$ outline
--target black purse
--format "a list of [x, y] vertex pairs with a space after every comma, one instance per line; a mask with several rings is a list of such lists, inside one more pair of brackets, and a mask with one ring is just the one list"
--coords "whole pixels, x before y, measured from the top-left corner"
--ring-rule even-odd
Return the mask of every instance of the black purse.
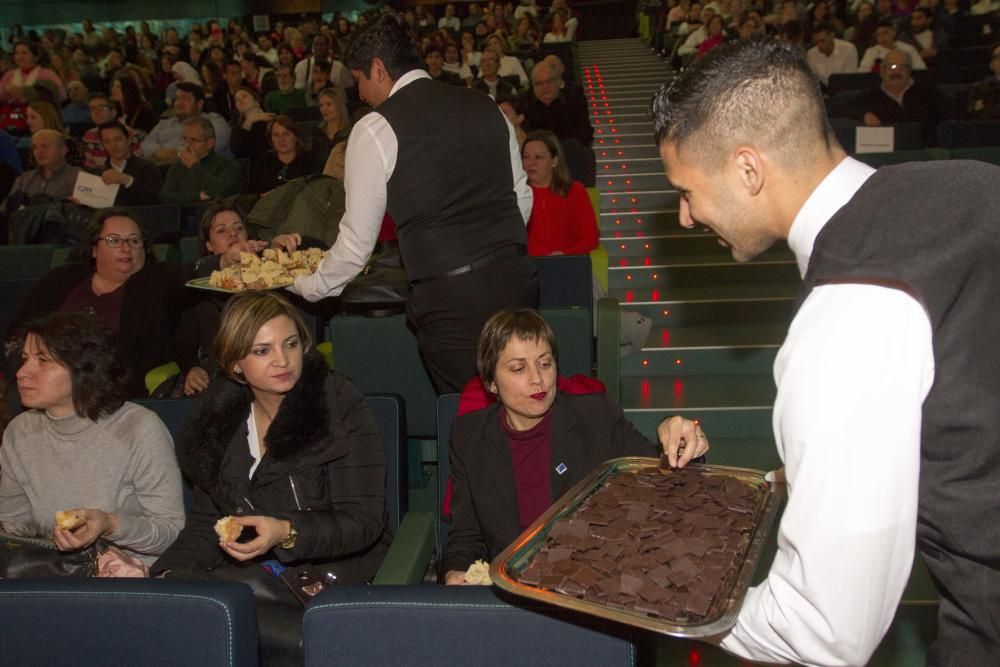
[[360, 274], [344, 288], [340, 298], [341, 306], [345, 313], [363, 315], [369, 317], [382, 317], [404, 313], [410, 290], [408, 278], [401, 257], [397, 241], [386, 241], [381, 251], [374, 253]]
[[107, 547], [105, 540], [99, 540], [83, 550], [70, 552], [60, 551], [53, 540], [42, 538], [32, 538], [16, 536], [0, 531], [0, 578], [8, 579], [32, 577], [93, 577], [97, 575], [99, 557]]

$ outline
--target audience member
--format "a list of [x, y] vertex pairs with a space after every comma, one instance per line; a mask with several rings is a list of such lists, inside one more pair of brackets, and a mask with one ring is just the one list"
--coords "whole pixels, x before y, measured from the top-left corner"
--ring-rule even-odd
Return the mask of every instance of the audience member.
[[[95, 125], [83, 134], [84, 154], [84, 168], [91, 171], [102, 170], [108, 161], [99, 132], [99, 126], [117, 118], [117, 107], [108, 95], [100, 92], [90, 93], [88, 104], [91, 120]], [[137, 132], [133, 129], [129, 129], [130, 152], [137, 157], [142, 157], [141, 141]]]
[[890, 20], [884, 19], [878, 22], [875, 32], [876, 43], [865, 51], [858, 68], [858, 72], [878, 71], [882, 61], [892, 49], [904, 52], [908, 57], [913, 69], [921, 70], [926, 69], [926, 65], [917, 50], [909, 44], [897, 41], [895, 24]]
[[267, 133], [270, 149], [255, 156], [251, 169], [248, 192], [263, 194], [292, 180], [317, 172], [316, 158], [300, 140], [300, 131], [293, 119], [280, 114], [270, 121], [267, 127]]
[[532, 213], [527, 226], [529, 254], [533, 256], [572, 254], [585, 254], [596, 248], [599, 243], [596, 217], [589, 196], [581, 183], [571, 179], [558, 139], [548, 129], [529, 133], [522, 145], [522, 157], [523, 165], [533, 192], [533, 202]]
[[517, 20], [514, 31], [508, 39], [508, 49], [511, 54], [523, 61], [529, 61], [533, 62], [537, 55], [539, 44], [538, 34], [533, 19], [529, 16], [523, 16]]
[[989, 65], [990, 73], [981, 81], [972, 86], [969, 93], [968, 106], [968, 115], [971, 119], [980, 120], [1000, 120], [1000, 41], [991, 48]]
[[78, 80], [67, 82], [67, 92], [69, 100], [67, 104], [61, 109], [61, 118], [64, 124], [68, 126], [79, 125], [87, 123], [90, 121], [88, 103], [89, 92], [85, 84]]
[[593, 139], [593, 129], [590, 124], [586, 104], [575, 96], [561, 89], [562, 81], [555, 66], [543, 60], [532, 69], [532, 92], [520, 109], [525, 117], [525, 129], [529, 131], [541, 129], [552, 130], [560, 140], [575, 139], [585, 146], [591, 146]]
[[462, 27], [462, 23], [455, 13], [455, 3], [448, 3], [445, 7], [445, 12], [438, 22], [438, 27], [447, 29], [454, 33], [458, 33]]
[[324, 164], [323, 173], [343, 181], [345, 173], [345, 160], [347, 141], [351, 129], [351, 125], [347, 110], [345, 95], [342, 90], [335, 88], [327, 88], [319, 94], [319, 107], [322, 118], [321, 123], [311, 135], [310, 148], [318, 164]]
[[217, 113], [225, 119], [228, 115], [228, 109], [224, 99], [227, 93], [225, 80], [221, 64], [207, 58], [202, 63], [199, 69], [203, 85], [202, 84], [205, 99], [203, 110], [207, 113]]
[[111, 86], [111, 99], [116, 103], [121, 112], [121, 120], [127, 127], [147, 133], [151, 131], [158, 121], [151, 106], [144, 98], [138, 84], [128, 73], [123, 72], [114, 77]]
[[480, 77], [476, 79], [473, 87], [486, 93], [498, 100], [504, 98], [513, 97], [518, 93], [513, 85], [499, 77], [499, 68], [502, 54], [492, 47], [487, 47], [482, 53], [480, 60]]
[[256, 53], [264, 58], [270, 63], [272, 67], [276, 68], [278, 64], [278, 55], [271, 37], [267, 32], [261, 32], [257, 38], [257, 48]]
[[[440, 579], [447, 584], [465, 584], [464, 573], [475, 560], [492, 560], [559, 498], [605, 460], [625, 456], [657, 456], [661, 449], [680, 467], [709, 450], [708, 441], [697, 423], [676, 416], [664, 421], [658, 429], [659, 446], [638, 432], [616, 404], [586, 378], [559, 378], [557, 341], [549, 324], [534, 310], [501, 310], [484, 324], [476, 351], [479, 386], [466, 389], [488, 392], [491, 402], [488, 407], [459, 416], [454, 422], [449, 449], [453, 490], [450, 505], [452, 521], [440, 566]], [[498, 484], [511, 492], [499, 498], [495, 490]], [[553, 465], [565, 467], [565, 474], [552, 475]], [[573, 387], [588, 387], [589, 394]]]
[[331, 84], [331, 62], [325, 60], [316, 62], [313, 68], [311, 82], [305, 93], [305, 107], [314, 107], [318, 106], [318, 99], [319, 93], [335, 84]]
[[14, 66], [0, 77], [0, 102], [6, 102], [23, 88], [34, 85], [39, 82], [46, 81], [52, 84], [56, 92], [56, 101], [61, 104], [66, 100], [67, 96], [63, 83], [55, 72], [38, 64], [38, 51], [36, 46], [27, 40], [21, 40], [14, 43], [13, 54]]
[[270, 92], [277, 89], [277, 81], [273, 70], [268, 65], [266, 60], [260, 59], [250, 51], [245, 51], [240, 60], [244, 84], [254, 90], [263, 98]]
[[522, 89], [527, 87], [529, 82], [528, 76], [518, 58], [514, 56], [506, 54], [504, 40], [499, 34], [491, 34], [486, 41], [486, 47], [493, 48], [502, 54], [498, 75], [502, 77], [517, 76]]
[[228, 58], [222, 66], [223, 78], [225, 84], [224, 95], [213, 101], [218, 114], [229, 123], [234, 123], [238, 115], [234, 97], [236, 92], [243, 86], [241, 65], [236, 61]]
[[858, 68], [858, 54], [856, 48], [851, 42], [836, 38], [834, 26], [826, 21], [816, 25], [813, 34], [813, 41], [815, 45], [807, 51], [806, 57], [811, 69], [823, 85], [828, 86], [830, 74], [856, 72]]
[[106, 185], [118, 184], [119, 188], [114, 202], [115, 206], [157, 205], [161, 186], [161, 177], [159, 168], [147, 161], [131, 154], [129, 130], [117, 120], [111, 120], [98, 127], [103, 149], [107, 157], [106, 168], [99, 174]]
[[171, 67], [171, 71], [174, 76], [174, 80], [168, 87], [165, 93], [165, 99], [168, 105], [172, 104], [178, 86], [182, 83], [187, 83], [202, 87], [202, 82], [200, 76], [195, 68], [187, 62], [181, 60], [174, 63]]
[[544, 35], [542, 39], [543, 43], [563, 43], [573, 41], [574, 35], [574, 30], [567, 26], [568, 16], [566, 12], [559, 10], [552, 13], [551, 17], [550, 28]]
[[461, 25], [462, 29], [474, 29], [481, 23], [483, 19], [479, 4], [475, 2], [473, 2], [468, 5], [468, 15], [462, 20]]
[[949, 46], [949, 36], [945, 30], [934, 25], [934, 11], [927, 7], [919, 6], [914, 8], [909, 18], [909, 30], [903, 32], [899, 40], [913, 47], [927, 64], [933, 64], [938, 53]]
[[306, 96], [303, 90], [294, 87], [295, 79], [291, 66], [279, 65], [276, 70], [276, 77], [278, 84], [278, 89], [267, 94], [265, 105], [269, 112], [277, 114], [285, 114], [291, 109], [306, 107]]
[[[83, 312], [55, 313], [26, 324], [18, 340], [20, 363], [15, 376], [22, 403], [28, 410], [14, 418], [5, 430], [0, 455], [0, 523], [6, 532], [27, 537], [52, 537], [60, 551], [75, 551], [88, 547], [100, 538], [149, 565], [175, 540], [184, 524], [181, 478], [169, 432], [153, 412], [126, 401], [128, 369], [99, 318]], [[69, 531], [53, 525], [56, 511], [72, 511], [85, 523]]]
[[247, 87], [243, 87], [236, 92], [234, 99], [238, 115], [231, 135], [232, 143], [232, 150], [235, 157], [242, 159], [252, 159], [268, 149], [267, 126], [274, 117], [273, 113], [266, 112], [261, 108], [260, 99], [257, 92]]
[[444, 61], [442, 67], [444, 70], [455, 73], [466, 85], [471, 86], [473, 81], [473, 75], [470, 67], [462, 62], [461, 55], [458, 45], [453, 42], [449, 41], [443, 49]]
[[[23, 323], [49, 313], [93, 310], [116, 341], [118, 354], [128, 370], [127, 395], [131, 397], [148, 396], [144, 381], [146, 371], [173, 360], [172, 338], [179, 314], [191, 291], [183, 283], [192, 277], [193, 267], [167, 263], [158, 263], [135, 215], [123, 209], [111, 208], [96, 212], [84, 232], [80, 261], [69, 262], [53, 269], [40, 279], [22, 301], [5, 338], [8, 343]], [[238, 247], [231, 254], [205, 263], [204, 271], [238, 262]], [[7, 354], [8, 377], [12, 377], [17, 360], [13, 355]], [[12, 391], [7, 404], [16, 406], [19, 397]]]
[[80, 168], [66, 164], [67, 148], [66, 137], [57, 130], [44, 129], [35, 133], [31, 139], [31, 153], [36, 168], [23, 172], [16, 180], [2, 207], [9, 213], [15, 197], [19, 203], [26, 203], [38, 195], [44, 195], [51, 200], [61, 200], [70, 199]]
[[706, 38], [699, 44], [695, 54], [695, 58], [701, 58], [712, 49], [720, 45], [726, 37], [724, 29], [724, 21], [722, 15], [716, 14], [706, 22]]
[[[213, 348], [215, 337], [219, 329], [221, 313], [230, 295], [211, 292], [200, 295], [196, 303], [182, 312], [175, 336], [176, 361], [181, 370], [181, 382], [175, 393], [190, 396], [204, 391], [211, 382], [222, 376]], [[210, 206], [204, 213], [199, 223], [199, 248], [201, 257], [222, 255], [234, 247], [260, 250], [268, 246], [264, 241], [249, 242], [244, 214], [236, 205], [220, 203]]]
[[75, 167], [81, 167], [84, 162], [83, 148], [77, 140], [69, 136], [64, 127], [59, 112], [52, 103], [45, 101], [34, 101], [29, 104], [26, 110], [26, 118], [29, 135], [21, 138], [18, 143], [19, 148], [31, 148], [31, 135], [43, 129], [54, 130], [63, 135], [67, 150], [65, 159], [68, 164]]
[[700, 10], [700, 21], [696, 26], [690, 23], [692, 29], [684, 40], [676, 50], [677, 55], [682, 58], [689, 57], [693, 57], [697, 50], [698, 45], [707, 38], [707, 24], [715, 14], [713, 7], [707, 6]]
[[240, 164], [233, 159], [224, 157], [216, 151], [215, 129], [213, 123], [203, 116], [196, 116], [185, 120], [182, 131], [183, 148], [178, 152], [177, 157], [168, 170], [160, 195], [160, 202], [166, 204], [184, 204], [215, 199], [237, 194], [241, 191], [242, 171]]
[[173, 105], [174, 115], [165, 118], [159, 122], [141, 143], [143, 156], [156, 164], [173, 164], [184, 145], [183, 130], [185, 123], [194, 118], [205, 118], [213, 127], [213, 143], [216, 152], [228, 154], [231, 130], [228, 125], [220, 115], [211, 113], [203, 113], [204, 95], [200, 86], [188, 83], [178, 84], [178, 91]]
[[472, 31], [466, 30], [461, 33], [461, 49], [462, 62], [474, 72], [474, 68], [478, 68], [480, 63], [481, 51], [478, 46], [475, 35]]
[[[234, 296], [226, 306], [215, 343], [216, 357], [226, 377], [210, 383], [182, 430], [177, 443], [178, 463], [195, 487], [194, 501], [179, 537], [150, 569], [153, 576], [254, 580], [262, 664], [301, 664], [301, 634], [303, 606], [284, 584], [261, 566], [270, 559], [292, 569], [302, 565], [320, 573], [321, 580], [360, 585], [372, 580], [391, 541], [385, 526], [385, 467], [378, 424], [360, 392], [344, 376], [329, 370], [322, 356], [312, 351], [310, 333], [295, 309], [276, 292], [253, 292]], [[253, 534], [243, 541], [220, 541], [212, 526], [227, 515]], [[288, 493], [288, 485], [265, 482], [284, 478], [293, 470], [295, 493]]]
[[425, 48], [424, 53], [424, 61], [427, 72], [433, 80], [451, 85], [465, 86], [466, 84], [458, 74], [443, 69], [443, 65], [444, 61], [442, 48], [436, 44], [432, 43]]
[[866, 126], [885, 126], [908, 122], [917, 122], [921, 126], [925, 141], [929, 145], [934, 144], [936, 127], [939, 117], [940, 105], [935, 87], [913, 82], [909, 53], [895, 49], [888, 52], [882, 61], [880, 72], [881, 84], [879, 88], [865, 93], [862, 100], [863, 121]]

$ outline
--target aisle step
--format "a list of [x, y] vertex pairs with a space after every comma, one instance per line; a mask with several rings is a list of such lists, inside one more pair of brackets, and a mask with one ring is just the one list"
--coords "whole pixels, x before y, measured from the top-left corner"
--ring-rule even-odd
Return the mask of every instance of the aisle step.
[[609, 269], [609, 289], [656, 290], [660, 291], [660, 298], [653, 296], [651, 300], [656, 301], [669, 295], [671, 291], [709, 286], [716, 288], [727, 286], [750, 288], [759, 284], [788, 284], [793, 291], [797, 290], [800, 279], [797, 265], [790, 260], [763, 261], [739, 263], [723, 259], [714, 263], [702, 264], [655, 265], [623, 268], [619, 265]]
[[786, 327], [791, 321], [794, 308], [794, 298], [790, 296], [781, 297], [762, 297], [741, 299], [717, 300], [679, 301], [661, 303], [637, 304], [639, 303], [621, 303], [622, 310], [638, 311], [651, 318], [655, 327], [681, 327], [698, 326], [726, 328], [732, 326], [782, 325]]
[[645, 190], [626, 193], [620, 192], [601, 192], [601, 212], [635, 213], [641, 210], [655, 211], [666, 209], [678, 210], [680, 195], [675, 189], [660, 189], [658, 190]]
[[598, 165], [596, 180], [599, 187], [604, 188], [604, 194], [609, 195], [616, 193], [628, 195], [636, 191], [646, 191], [664, 188], [672, 188], [662, 169], [662, 162], [660, 171], [655, 169], [656, 165], [646, 161], [636, 163], [626, 160], [605, 162]]
[[765, 375], [771, 372], [779, 345], [773, 344], [756, 346], [676, 349], [663, 348], [659, 349], [647, 348], [622, 360], [621, 375], [623, 382], [636, 378], [659, 377], [721, 376], [740, 375]]
[[[663, 353], [693, 349], [737, 349], [747, 347], [768, 346], [779, 347], [786, 335], [788, 326], [783, 313], [777, 313], [770, 321], [758, 322], [747, 322], [741, 321], [725, 323], [717, 320], [709, 324], [666, 324], [654, 327], [649, 333], [643, 352], [632, 356], [640, 357], [644, 354]], [[630, 356], [622, 360], [622, 372], [635, 367], [637, 371], [643, 366], [641, 357], [633, 363]]]
[[794, 298], [797, 292], [798, 286], [787, 281], [748, 283], [703, 284], [692, 286], [672, 286], [660, 289], [652, 288], [609, 288], [609, 295], [617, 298], [623, 307], [644, 304], [661, 304], [668, 307], [672, 303], [696, 301], [709, 301], [758, 300], [776, 298]]
[[[679, 226], [669, 213], [662, 212], [661, 217], [675, 226], [664, 234], [654, 235], [645, 233], [641, 236], [630, 236], [626, 235], [610, 236], [602, 239], [610, 257], [639, 261], [646, 257], [651, 257], [656, 264], [693, 263], [706, 259], [731, 258], [731, 250], [719, 244], [718, 239], [714, 234], [696, 234], [695, 230], [687, 231]], [[784, 242], [776, 244], [753, 260], [753, 262], [780, 259], [791, 260], [795, 258]]]
[[[603, 206], [599, 216], [598, 225], [601, 236], [613, 239], [624, 237], [633, 237], [640, 238], [644, 236], [654, 237], [674, 234], [683, 230], [679, 223], [679, 211], [675, 205], [658, 209], [637, 208], [633, 213], [630, 209], [624, 212], [605, 210]], [[616, 204], [609, 204], [609, 209], [617, 209], [622, 207]], [[602, 196], [602, 202], [606, 199], [619, 199], [619, 197]]]
[[[608, 160], [614, 161], [619, 160], [626, 160], [630, 161], [641, 160], [653, 160], [660, 161], [659, 151], [652, 141], [651, 136], [648, 143], [641, 144], [608, 146], [599, 144], [595, 146], [595, 157], [599, 163]], [[660, 162], [660, 167], [662, 170], [662, 162]]]

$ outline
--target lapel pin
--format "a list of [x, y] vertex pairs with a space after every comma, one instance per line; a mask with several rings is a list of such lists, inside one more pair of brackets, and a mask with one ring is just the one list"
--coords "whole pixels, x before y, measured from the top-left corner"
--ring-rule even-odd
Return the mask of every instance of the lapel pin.
[[561, 463], [556, 466], [555, 470], [559, 475], [563, 475], [567, 470], [568, 469], [565, 463]]

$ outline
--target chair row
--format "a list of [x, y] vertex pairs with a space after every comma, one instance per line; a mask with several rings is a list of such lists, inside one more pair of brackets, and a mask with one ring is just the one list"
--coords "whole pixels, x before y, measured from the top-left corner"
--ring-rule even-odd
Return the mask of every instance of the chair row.
[[[985, 156], [985, 161], [995, 163], [992, 149], [1000, 146], [1000, 119], [986, 121], [944, 121], [937, 126], [937, 147], [933, 149], [938, 159], [981, 159], [979, 155]], [[923, 149], [925, 145], [922, 129], [918, 123], [908, 122], [894, 125], [894, 146], [896, 151], [905, 151]], [[855, 118], [831, 117], [830, 122], [841, 145], [849, 152], [853, 152], [855, 145], [855, 131], [861, 125]]]
[[[306, 608], [303, 623], [305, 665], [384, 665], [399, 662], [410, 665], [557, 664], [596, 665], [635, 665], [644, 642], [640, 632], [539, 603], [518, 600], [488, 587], [384, 586], [337, 586], [323, 592]], [[140, 664], [151, 667], [181, 665], [189, 667], [255, 667], [258, 663], [258, 634], [252, 593], [247, 585], [227, 582], [124, 579], [68, 579], [0, 580], [0, 644], [5, 664], [75, 665]]]

